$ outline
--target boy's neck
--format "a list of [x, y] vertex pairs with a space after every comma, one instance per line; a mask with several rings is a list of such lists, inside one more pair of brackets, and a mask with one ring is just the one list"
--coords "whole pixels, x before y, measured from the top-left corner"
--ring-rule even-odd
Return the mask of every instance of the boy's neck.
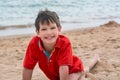
[[50, 53], [54, 50], [55, 46], [55, 44], [43, 44], [45, 50], [49, 53]]

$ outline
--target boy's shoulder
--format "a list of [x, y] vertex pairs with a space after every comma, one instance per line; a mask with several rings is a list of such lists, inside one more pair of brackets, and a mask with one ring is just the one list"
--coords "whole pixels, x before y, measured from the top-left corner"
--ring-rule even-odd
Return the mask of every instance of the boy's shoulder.
[[64, 35], [59, 35], [58, 42], [57, 43], [62, 46], [65, 45], [70, 44], [71, 43], [68, 37]]
[[37, 36], [33, 36], [30, 41], [29, 44], [34, 44], [38, 43], [38, 40], [41, 39]]

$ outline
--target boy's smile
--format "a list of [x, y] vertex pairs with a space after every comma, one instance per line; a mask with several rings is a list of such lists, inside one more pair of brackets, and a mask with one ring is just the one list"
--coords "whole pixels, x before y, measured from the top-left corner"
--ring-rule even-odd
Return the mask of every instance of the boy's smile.
[[45, 38], [45, 39], [49, 40], [53, 40], [52, 39], [56, 37], [53, 35], [48, 35], [50, 36], [46, 35]]

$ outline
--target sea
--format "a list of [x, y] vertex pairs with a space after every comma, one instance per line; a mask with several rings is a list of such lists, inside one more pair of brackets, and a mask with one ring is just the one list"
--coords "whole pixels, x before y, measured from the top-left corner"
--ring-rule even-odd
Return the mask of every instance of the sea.
[[[108, 22], [111, 21], [115, 21], [119, 23], [120, 23], [120, 0], [0, 0], [0, 36], [4, 36], [20, 34], [26, 34], [35, 33], [35, 28], [34, 26], [35, 19], [39, 11], [42, 10], [48, 9], [49, 10], [54, 11], [59, 15], [63, 31], [68, 30], [76, 29], [81, 28], [95, 27]], [[33, 25], [32, 27], [23, 28], [17, 27], [19, 28], [11, 27], [18, 25]]]

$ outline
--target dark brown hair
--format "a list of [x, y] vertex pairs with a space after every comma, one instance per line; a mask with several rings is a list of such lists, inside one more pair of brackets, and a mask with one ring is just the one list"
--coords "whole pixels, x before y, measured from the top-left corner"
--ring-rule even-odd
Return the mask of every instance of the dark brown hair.
[[57, 26], [57, 27], [61, 27], [59, 18], [56, 12], [47, 10], [43, 11], [39, 11], [39, 12], [35, 21], [36, 32], [37, 31], [39, 31], [40, 27], [39, 23], [40, 25], [40, 23], [43, 24], [48, 24], [49, 25], [51, 21], [52, 23], [55, 22]]

